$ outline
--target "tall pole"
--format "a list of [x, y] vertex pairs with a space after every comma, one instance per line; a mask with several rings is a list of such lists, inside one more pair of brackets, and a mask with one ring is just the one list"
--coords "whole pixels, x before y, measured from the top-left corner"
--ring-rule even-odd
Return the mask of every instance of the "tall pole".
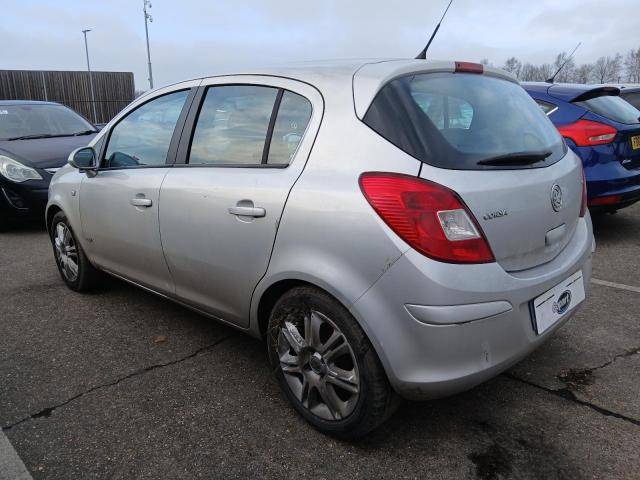
[[150, 52], [149, 40], [148, 27], [148, 23], [153, 21], [152, 15], [147, 12], [147, 8], [151, 8], [152, 6], [150, 0], [144, 0], [143, 13], [144, 11], [145, 25], [146, 43], [148, 62], [148, 68], [149, 76], [148, 78], [150, 89], [153, 89], [153, 80], [151, 59]]
[[91, 31], [90, 29], [82, 30], [84, 37], [86, 57], [88, 73], [89, 73], [90, 90], [91, 96], [91, 101], [93, 117], [93, 122], [97, 124], [97, 118], [95, 101], [94, 90], [92, 75], [89, 58], [87, 38], [87, 33]]

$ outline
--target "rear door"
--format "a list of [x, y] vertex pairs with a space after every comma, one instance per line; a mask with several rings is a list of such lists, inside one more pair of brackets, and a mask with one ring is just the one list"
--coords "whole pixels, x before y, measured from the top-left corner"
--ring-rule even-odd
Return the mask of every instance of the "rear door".
[[88, 252], [92, 260], [103, 268], [142, 285], [167, 294], [173, 294], [173, 282], [162, 252], [158, 220], [160, 187], [173, 162], [182, 124], [191, 99], [189, 84], [182, 89], [161, 94], [143, 103], [127, 113], [111, 128], [102, 151], [100, 168], [97, 175], [84, 178], [80, 190], [81, 219]]
[[245, 77], [238, 78], [219, 78], [204, 82], [195, 101], [200, 107], [192, 109], [179, 149], [179, 162], [166, 176], [160, 195], [160, 229], [164, 253], [176, 284], [176, 295], [183, 300], [219, 318], [241, 326], [247, 326], [252, 292], [267, 268], [281, 215], [289, 192], [304, 167], [320, 123], [323, 108], [321, 96], [314, 88], [294, 81], [269, 77]]

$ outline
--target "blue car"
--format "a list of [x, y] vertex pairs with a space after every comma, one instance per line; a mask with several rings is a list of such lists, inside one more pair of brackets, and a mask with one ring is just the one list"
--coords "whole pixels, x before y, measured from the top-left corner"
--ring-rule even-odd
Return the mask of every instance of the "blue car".
[[582, 159], [587, 184], [588, 206], [593, 211], [615, 212], [640, 200], [640, 111], [620, 97], [620, 89], [615, 87], [574, 84], [559, 84], [526, 82], [521, 85], [539, 105], [557, 127], [571, 149]]

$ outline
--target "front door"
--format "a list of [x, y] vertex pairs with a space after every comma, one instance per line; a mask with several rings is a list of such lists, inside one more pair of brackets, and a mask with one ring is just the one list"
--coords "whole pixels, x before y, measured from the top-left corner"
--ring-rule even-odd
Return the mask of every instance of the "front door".
[[303, 169], [321, 118], [321, 100], [313, 88], [292, 81], [258, 85], [246, 85], [252, 79], [245, 77], [242, 85], [212, 85], [203, 88], [203, 99], [199, 114], [188, 121], [184, 132], [193, 124], [191, 142], [185, 146], [181, 143], [182, 165], [177, 164], [166, 177], [161, 190], [160, 228], [165, 256], [176, 283], [176, 296], [217, 317], [241, 326], [248, 325], [250, 301], [254, 288], [267, 269], [279, 222], [289, 192]]
[[88, 253], [91, 259], [102, 268], [153, 289], [170, 294], [174, 292], [173, 281], [163, 256], [158, 223], [159, 195], [161, 185], [170, 168], [167, 159], [174, 131], [189, 94], [187, 89], [164, 94], [145, 103], [127, 114], [110, 130], [97, 176], [84, 178], [80, 190], [81, 220]]

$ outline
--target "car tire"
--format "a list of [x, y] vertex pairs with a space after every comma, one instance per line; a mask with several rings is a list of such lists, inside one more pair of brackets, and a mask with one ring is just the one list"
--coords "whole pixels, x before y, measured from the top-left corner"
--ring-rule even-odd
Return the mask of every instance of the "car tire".
[[49, 231], [54, 253], [54, 257], [60, 274], [66, 285], [72, 290], [79, 292], [91, 291], [99, 282], [101, 274], [90, 262], [85, 254], [72, 229], [65, 214], [61, 211], [54, 215], [50, 225]]
[[400, 399], [391, 387], [377, 354], [364, 332], [346, 308], [328, 294], [316, 288], [304, 286], [291, 289], [276, 302], [270, 314], [267, 337], [269, 359], [273, 367], [277, 380], [297, 412], [319, 431], [345, 439], [354, 439], [362, 437], [383, 423], [396, 410]]

